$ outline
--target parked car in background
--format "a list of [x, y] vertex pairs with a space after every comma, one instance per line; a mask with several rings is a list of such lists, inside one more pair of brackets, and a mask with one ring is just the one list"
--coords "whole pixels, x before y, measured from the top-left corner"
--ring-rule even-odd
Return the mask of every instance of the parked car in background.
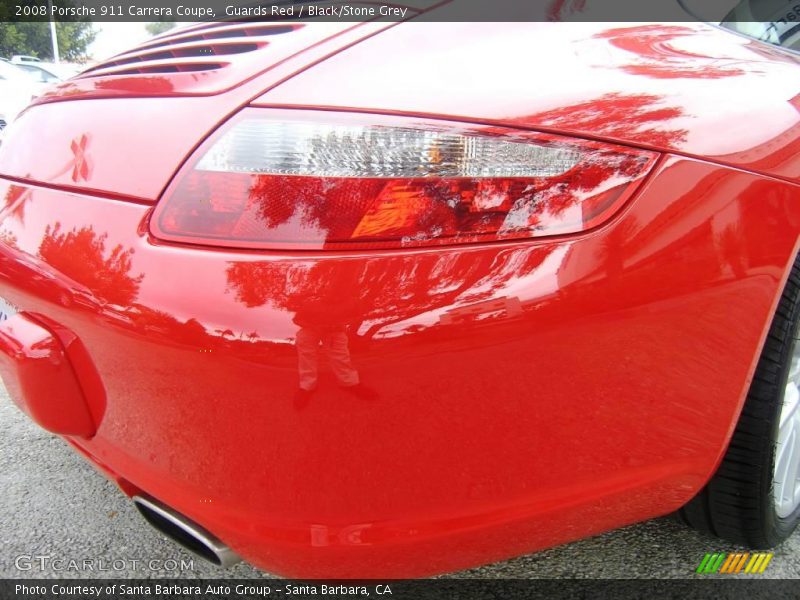
[[[706, 23], [532, 22], [460, 23], [459, 3], [430, 2], [433, 22], [204, 22], [166, 33], [48, 90], [17, 120], [0, 149], [0, 370], [11, 397], [36, 423], [61, 436], [120, 487], [153, 526], [221, 566], [243, 557], [267, 571], [299, 578], [394, 578], [440, 573], [495, 561], [677, 511], [692, 527], [759, 549], [787, 540], [800, 519], [800, 70], [797, 54], [780, 47], [787, 31], [770, 44]], [[495, 0], [515, 9], [527, 3]]]
[[3, 131], [8, 124], [15, 119], [19, 112], [28, 105], [37, 93], [37, 87], [34, 81], [21, 69], [7, 61], [0, 61], [0, 139], [2, 139]]
[[29, 62], [25, 62], [17, 63], [16, 66], [28, 74], [36, 83], [43, 84], [50, 84], [59, 82], [68, 79], [78, 73], [80, 69], [76, 66], [68, 63], [53, 63], [40, 61], [35, 63]]
[[33, 56], [25, 55], [15, 55], [11, 57], [11, 62], [15, 64], [30, 63], [36, 63], [41, 62], [39, 58]]

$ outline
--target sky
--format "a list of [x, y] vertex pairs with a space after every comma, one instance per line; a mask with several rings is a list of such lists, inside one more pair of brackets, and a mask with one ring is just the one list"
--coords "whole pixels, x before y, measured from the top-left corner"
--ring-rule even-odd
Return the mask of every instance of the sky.
[[95, 60], [103, 60], [121, 52], [125, 51], [151, 37], [145, 28], [146, 23], [142, 22], [95, 22], [95, 28], [98, 33], [95, 40], [89, 48], [90, 57]]

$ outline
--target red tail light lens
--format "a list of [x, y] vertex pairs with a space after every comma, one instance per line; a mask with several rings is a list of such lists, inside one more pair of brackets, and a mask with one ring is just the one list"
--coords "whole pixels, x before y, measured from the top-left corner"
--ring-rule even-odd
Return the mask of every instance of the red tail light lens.
[[247, 109], [211, 137], [179, 174], [154, 212], [150, 227], [155, 237], [169, 241], [229, 247], [277, 249], [363, 249], [429, 246], [527, 238], [581, 232], [603, 223], [621, 207], [654, 162], [657, 154], [601, 143], [530, 132], [405, 118], [323, 112]]

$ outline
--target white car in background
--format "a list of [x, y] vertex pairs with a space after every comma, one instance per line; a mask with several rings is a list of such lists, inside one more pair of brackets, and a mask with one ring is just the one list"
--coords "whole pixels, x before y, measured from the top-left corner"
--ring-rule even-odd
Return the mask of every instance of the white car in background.
[[15, 63], [16, 67], [23, 71], [31, 77], [33, 81], [43, 87], [45, 85], [59, 82], [69, 78], [75, 75], [79, 72], [79, 67], [68, 63], [55, 63], [38, 61], [40, 62], [23, 62]]
[[16, 66], [5, 61], [0, 61], [0, 139], [2, 139], [3, 131], [30, 102], [37, 95], [36, 84], [25, 72]]

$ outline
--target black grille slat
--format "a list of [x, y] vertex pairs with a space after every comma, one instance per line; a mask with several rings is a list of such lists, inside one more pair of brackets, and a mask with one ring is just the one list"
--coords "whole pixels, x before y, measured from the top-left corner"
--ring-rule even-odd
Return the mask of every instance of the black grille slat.
[[139, 62], [165, 60], [180, 58], [186, 58], [233, 55], [254, 51], [263, 46], [256, 43], [235, 43], [231, 44], [215, 44], [203, 45], [144, 53], [121, 59], [108, 61], [91, 69], [87, 72], [118, 66], [130, 65]]
[[180, 64], [169, 64], [145, 66], [119, 70], [108, 74], [115, 75], [148, 74], [158, 74], [207, 71], [219, 69], [225, 66], [221, 63], [184, 63]]
[[[209, 71], [224, 68], [229, 62], [201, 61], [196, 60], [250, 53], [266, 47], [269, 43], [264, 37], [288, 33], [304, 26], [302, 25], [283, 25], [248, 23], [221, 23], [197, 26], [185, 31], [165, 35], [130, 52], [118, 55], [83, 72], [81, 79], [104, 76]], [[165, 64], [158, 64], [161, 60]]]
[[291, 32], [299, 28], [297, 25], [265, 25], [261, 26], [253, 25], [245, 25], [230, 29], [226, 28], [218, 31], [210, 28], [197, 33], [189, 33], [181, 35], [176, 35], [168, 39], [160, 39], [154, 42], [144, 44], [140, 46], [140, 50], [147, 50], [182, 43], [209, 41], [217, 39], [223, 40], [228, 38], [243, 37], [266, 37], [274, 35], [278, 35]]

